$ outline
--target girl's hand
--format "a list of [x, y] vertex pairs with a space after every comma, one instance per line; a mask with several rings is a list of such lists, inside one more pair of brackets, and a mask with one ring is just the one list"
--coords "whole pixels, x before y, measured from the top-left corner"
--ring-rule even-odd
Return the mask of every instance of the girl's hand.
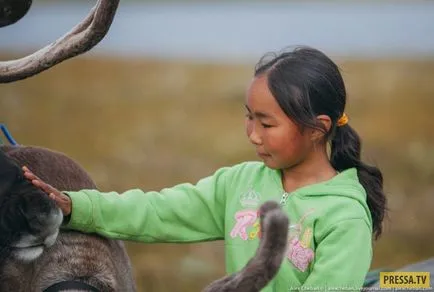
[[63, 213], [64, 216], [68, 216], [71, 214], [72, 204], [70, 197], [48, 184], [43, 181], [29, 170], [25, 165], [22, 169], [24, 171], [24, 175], [27, 179], [31, 181], [33, 185], [39, 188], [43, 191], [48, 194], [50, 198], [54, 200]]

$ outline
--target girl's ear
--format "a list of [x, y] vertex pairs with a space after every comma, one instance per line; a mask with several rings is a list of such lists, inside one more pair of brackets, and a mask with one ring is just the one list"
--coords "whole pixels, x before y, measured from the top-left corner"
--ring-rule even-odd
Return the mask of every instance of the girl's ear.
[[325, 115], [320, 115], [315, 118], [317, 118], [318, 128], [313, 130], [311, 137], [312, 141], [316, 142], [318, 141], [322, 141], [325, 135], [330, 131], [332, 124], [332, 122], [329, 116]]

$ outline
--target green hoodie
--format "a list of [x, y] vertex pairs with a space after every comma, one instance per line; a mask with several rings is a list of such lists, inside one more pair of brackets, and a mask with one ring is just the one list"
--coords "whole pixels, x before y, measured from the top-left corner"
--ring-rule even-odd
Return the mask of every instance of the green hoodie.
[[114, 192], [102, 193], [96, 190], [85, 190], [77, 192], [65, 192], [72, 198], [72, 211], [71, 218], [66, 227], [86, 232], [95, 232], [110, 238], [150, 243], [161, 242], [193, 242], [225, 239], [226, 267], [227, 273], [232, 273], [241, 269], [255, 253], [258, 246], [258, 219], [256, 213], [259, 205], [266, 200], [276, 200], [280, 202], [290, 218], [289, 247], [287, 255], [276, 277], [261, 291], [322, 291], [326, 290], [355, 291], [360, 290], [371, 263], [372, 253], [372, 224], [370, 212], [367, 205], [365, 190], [358, 181], [356, 169], [349, 169], [324, 182], [302, 187], [291, 193], [286, 193], [283, 188], [280, 171], [271, 169], [259, 162], [247, 162], [219, 169], [212, 175], [201, 180], [195, 185], [187, 183], [164, 189], [159, 192], [147, 192], [137, 189], [126, 191], [120, 195]]

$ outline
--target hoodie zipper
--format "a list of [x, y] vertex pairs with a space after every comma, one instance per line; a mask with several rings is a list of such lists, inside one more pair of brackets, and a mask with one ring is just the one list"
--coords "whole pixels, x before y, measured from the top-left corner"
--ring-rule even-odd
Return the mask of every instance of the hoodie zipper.
[[286, 203], [290, 194], [288, 192], [284, 192], [282, 195], [280, 202], [281, 203], [279, 204], [283, 206], [287, 204]]

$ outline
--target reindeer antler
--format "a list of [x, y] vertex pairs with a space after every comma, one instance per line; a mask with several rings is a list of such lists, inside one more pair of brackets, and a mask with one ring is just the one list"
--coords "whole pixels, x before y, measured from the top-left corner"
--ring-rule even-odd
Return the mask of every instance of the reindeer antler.
[[102, 40], [108, 31], [114, 18], [120, 0], [98, 0], [97, 4], [94, 6], [89, 14], [83, 21], [78, 24], [69, 32], [51, 44], [28, 56], [15, 60], [0, 62], [0, 83], [6, 83], [21, 80], [30, 77], [48, 69], [65, 60], [86, 52], [92, 48]]

